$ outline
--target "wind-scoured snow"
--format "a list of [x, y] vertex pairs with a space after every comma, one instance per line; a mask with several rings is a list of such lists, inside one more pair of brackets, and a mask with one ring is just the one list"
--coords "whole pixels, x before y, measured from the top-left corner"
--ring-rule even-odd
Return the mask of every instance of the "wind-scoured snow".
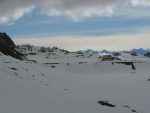
[[[0, 53], [0, 113], [150, 113], [150, 81], [149, 83], [150, 76], [150, 62], [149, 58], [139, 56], [121, 55], [122, 61], [101, 61], [101, 58], [97, 57], [91, 57], [84, 55], [80, 55], [76, 53], [70, 53], [66, 54], [58, 52], [49, 53], [38, 53], [35, 55], [28, 55], [26, 60], [23, 61], [17, 60], [9, 56], [6, 56]], [[135, 69], [132, 69], [132, 65], [129, 65], [131, 61], [135, 67]], [[125, 64], [122, 62], [127, 62]]]

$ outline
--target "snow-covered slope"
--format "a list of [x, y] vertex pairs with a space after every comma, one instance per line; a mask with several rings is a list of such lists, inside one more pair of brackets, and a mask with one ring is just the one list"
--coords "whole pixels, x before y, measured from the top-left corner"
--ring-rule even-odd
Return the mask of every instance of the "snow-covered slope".
[[[127, 65], [113, 61], [102, 61], [94, 57], [90, 58], [83, 56], [78, 56], [78, 54], [74, 53], [65, 54], [61, 53], [55, 53], [55, 55], [50, 55], [47, 53], [39, 53], [36, 55], [29, 55], [28, 58], [30, 60], [34, 60], [37, 62], [27, 61], [20, 61], [8, 56], [6, 56], [0, 53], [0, 113], [149, 113], [150, 111], [150, 80], [150, 62], [143, 58], [140, 62], [133, 63], [136, 69], [134, 71], [131, 67], [131, 65]], [[132, 58], [132, 56], [124, 57], [124, 61]]]

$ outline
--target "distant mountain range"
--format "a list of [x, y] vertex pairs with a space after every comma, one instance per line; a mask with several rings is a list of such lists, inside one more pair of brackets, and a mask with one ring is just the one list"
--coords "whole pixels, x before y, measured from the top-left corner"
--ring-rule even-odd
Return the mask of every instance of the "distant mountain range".
[[108, 54], [119, 53], [123, 54], [130, 53], [134, 53], [138, 55], [143, 55], [147, 53], [148, 52], [150, 52], [150, 49], [146, 49], [141, 48], [137, 49], [133, 49], [129, 51], [110, 51], [106, 50], [98, 51], [90, 49], [89, 49], [82, 51], [77, 51], [82, 53], [85, 54], [89, 55], [100, 54]]
[[[0, 52], [2, 52], [4, 54], [9, 55], [22, 60], [21, 56], [23, 55], [18, 51], [17, 52], [16, 48], [21, 50], [22, 46], [24, 50], [25, 49], [24, 46], [30, 50], [33, 50], [34, 46], [30, 45], [18, 46], [16, 47], [15, 43], [12, 40], [6, 33], [1, 33], [0, 31]], [[150, 57], [150, 49], [146, 49], [141, 48], [137, 49], [133, 49], [129, 51], [111, 51], [105, 50], [105, 49], [101, 51], [97, 51], [95, 50], [89, 49], [82, 51], [78, 51], [76, 52], [81, 53], [89, 55], [96, 55], [94, 54], [100, 55], [113, 54], [117, 53], [122, 54], [129, 54], [131, 53], [135, 55], [135, 54], [140, 55], [145, 55]], [[55, 50], [60, 50], [62, 52], [66, 52], [66, 53], [70, 52], [63, 49], [60, 49], [56, 47], [50, 48], [40, 47], [40, 50], [39, 51], [47, 52], [51, 52]]]
[[146, 49], [141, 48], [137, 49], [133, 49], [130, 51], [131, 53], [134, 52], [140, 55], [143, 55], [147, 53], [148, 52], [150, 52], [150, 49]]

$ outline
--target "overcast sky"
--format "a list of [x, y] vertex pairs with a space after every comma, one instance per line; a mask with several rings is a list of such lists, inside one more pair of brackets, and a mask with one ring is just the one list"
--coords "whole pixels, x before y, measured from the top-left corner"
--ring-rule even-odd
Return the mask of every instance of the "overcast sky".
[[145, 48], [149, 48], [148, 42], [150, 42], [150, 6], [150, 0], [0, 0], [0, 31], [8, 33], [14, 39], [17, 44], [22, 43], [30, 43], [35, 45], [52, 46], [57, 46], [71, 50], [84, 49], [95, 49], [99, 50], [103, 49], [116, 50], [124, 50], [128, 49], [141, 47]]

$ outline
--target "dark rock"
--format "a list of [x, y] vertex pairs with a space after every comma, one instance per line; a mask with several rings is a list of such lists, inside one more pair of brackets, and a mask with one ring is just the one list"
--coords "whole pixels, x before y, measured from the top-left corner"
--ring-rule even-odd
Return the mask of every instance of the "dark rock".
[[0, 33], [0, 43], [7, 47], [15, 48], [16, 46], [10, 37], [5, 33]]
[[113, 62], [115, 63], [128, 65], [131, 65], [133, 70], [136, 70], [135, 66], [133, 62]]
[[14, 49], [16, 48], [14, 47], [16, 47], [14, 43], [9, 36], [5, 33], [0, 33], [0, 52], [1, 52], [6, 55], [8, 55], [17, 59], [22, 60], [23, 60], [22, 56], [23, 58], [23, 54]]
[[130, 111], [137, 113], [137, 111], [133, 110]]
[[14, 67], [10, 68], [10, 69], [15, 70], [19, 70], [16, 68], [12, 68]]
[[28, 53], [28, 55], [37, 55], [37, 53]]
[[102, 58], [102, 61], [109, 61], [120, 60], [122, 59], [116, 56], [109, 55], [105, 55], [101, 57], [98, 58]]
[[55, 68], [57, 66], [51, 65], [52, 68]]
[[29, 60], [27, 61], [36, 63], [36, 61], [34, 60]]
[[107, 101], [98, 101], [99, 104], [103, 106], [113, 107], [117, 107], [116, 106], [112, 104]]

